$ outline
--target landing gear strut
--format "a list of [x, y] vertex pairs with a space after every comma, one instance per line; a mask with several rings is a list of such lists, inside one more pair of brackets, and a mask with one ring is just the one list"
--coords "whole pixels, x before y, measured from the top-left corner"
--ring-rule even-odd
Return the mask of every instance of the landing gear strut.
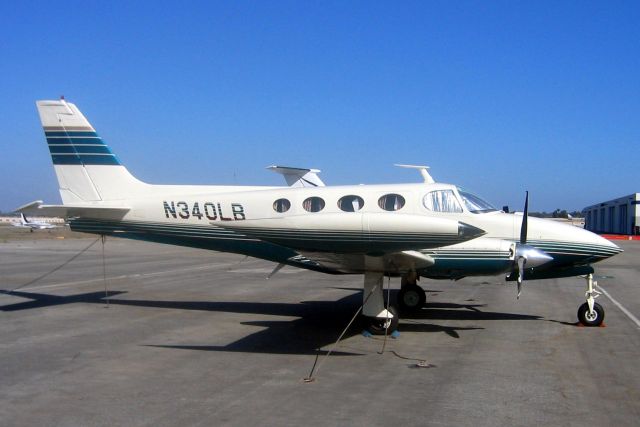
[[603, 322], [605, 313], [603, 307], [599, 304], [595, 302], [595, 299], [602, 293], [597, 290], [597, 282], [593, 280], [593, 274], [589, 274], [584, 277], [587, 281], [586, 302], [579, 307], [578, 312], [578, 318], [580, 323], [585, 326], [600, 326]]
[[419, 311], [424, 305], [426, 301], [426, 295], [424, 291], [416, 282], [416, 277], [414, 273], [413, 277], [407, 276], [402, 278], [401, 288], [397, 295], [397, 304], [400, 311], [404, 313], [410, 313]]
[[392, 307], [385, 308], [384, 294], [383, 292], [384, 266], [383, 259], [379, 257], [365, 256], [365, 261], [369, 271], [365, 271], [364, 278], [363, 308], [362, 311], [365, 328], [373, 335], [379, 335], [390, 334], [397, 330], [399, 320], [397, 310]]

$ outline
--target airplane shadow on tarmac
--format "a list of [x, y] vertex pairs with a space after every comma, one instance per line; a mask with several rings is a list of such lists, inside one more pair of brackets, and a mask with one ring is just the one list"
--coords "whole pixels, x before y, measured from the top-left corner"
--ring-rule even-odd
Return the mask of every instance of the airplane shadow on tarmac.
[[[334, 342], [356, 313], [362, 301], [361, 291], [357, 290], [352, 294], [335, 301], [305, 301], [298, 303], [205, 301], [179, 301], [135, 300], [112, 298], [127, 293], [123, 291], [110, 291], [107, 296], [110, 305], [249, 314], [296, 317], [292, 320], [268, 320], [239, 322], [244, 325], [258, 326], [263, 329], [223, 346], [194, 344], [190, 345], [146, 344], [150, 347], [173, 349], [281, 354], [326, 354], [326, 349]], [[459, 331], [485, 329], [478, 326], [456, 326], [444, 325], [445, 321], [534, 320], [542, 320], [542, 317], [507, 313], [483, 311], [484, 304], [427, 303], [424, 309], [409, 315], [402, 316], [399, 331], [404, 332], [443, 333], [456, 339], [460, 338]], [[0, 290], [0, 294], [11, 295], [29, 299], [29, 301], [0, 306], [0, 311], [6, 312], [57, 306], [75, 303], [105, 304], [107, 300], [103, 291], [65, 296], [17, 291]], [[345, 334], [344, 339], [360, 334], [364, 328], [357, 319]], [[336, 351], [333, 355], [362, 355], [358, 353]], [[394, 302], [396, 291], [391, 291], [391, 297]]]
[[123, 291], [108, 291], [110, 292], [100, 291], [66, 296], [18, 291], [0, 290], [0, 295], [9, 295], [29, 299], [30, 301], [21, 302], [7, 305], [0, 305], [0, 311], [8, 312], [49, 307], [77, 303], [98, 303], [102, 304], [106, 303], [106, 296], [110, 297], [126, 293]]

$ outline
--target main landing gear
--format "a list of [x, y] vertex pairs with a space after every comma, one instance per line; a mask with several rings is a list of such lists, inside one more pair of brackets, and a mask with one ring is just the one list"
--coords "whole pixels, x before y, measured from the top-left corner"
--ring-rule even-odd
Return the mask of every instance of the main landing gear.
[[599, 304], [595, 302], [595, 299], [602, 293], [597, 290], [597, 282], [593, 280], [593, 274], [589, 274], [583, 277], [587, 280], [586, 302], [580, 306], [577, 313], [579, 321], [582, 325], [591, 327], [596, 326], [600, 326], [603, 322], [605, 313], [603, 307]]
[[389, 306], [388, 310], [389, 316], [385, 318], [386, 317], [365, 317], [365, 328], [373, 335], [390, 335], [398, 329], [399, 319], [397, 310], [394, 306]]
[[418, 311], [425, 305], [426, 295], [423, 289], [417, 285], [417, 275], [413, 272], [402, 277], [401, 287], [396, 300], [398, 308], [385, 305], [383, 288], [384, 282], [384, 275], [382, 268], [380, 258], [366, 257], [370, 270], [380, 269], [380, 272], [372, 271], [367, 271], [364, 276], [363, 313], [364, 327], [373, 335], [391, 334], [397, 329], [399, 321], [399, 313], [409, 313]]
[[399, 321], [397, 310], [389, 305], [388, 310], [385, 306], [383, 288], [384, 273], [380, 272], [366, 272], [364, 278], [363, 309], [362, 313], [364, 326], [372, 335], [380, 335], [391, 334], [397, 329]]
[[389, 306], [385, 307], [383, 287], [384, 283], [384, 260], [380, 257], [365, 256], [365, 260], [367, 267], [364, 277], [363, 310], [362, 310], [364, 327], [373, 335], [380, 335], [391, 334], [397, 330], [399, 319], [397, 311], [394, 307]]
[[397, 305], [401, 313], [411, 313], [419, 311], [424, 305], [426, 301], [426, 293], [417, 283], [417, 277], [415, 273], [413, 273], [406, 276], [403, 276], [401, 282], [401, 288], [397, 295]]

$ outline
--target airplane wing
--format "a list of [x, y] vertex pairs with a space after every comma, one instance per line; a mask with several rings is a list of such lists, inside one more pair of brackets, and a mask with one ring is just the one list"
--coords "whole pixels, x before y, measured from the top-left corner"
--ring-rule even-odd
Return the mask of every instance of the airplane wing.
[[[363, 254], [351, 254], [324, 252], [312, 252], [301, 250], [297, 258], [302, 259], [317, 266], [322, 267], [334, 273], [361, 273], [370, 269], [365, 266], [365, 258]], [[383, 262], [380, 264], [385, 267], [383, 272], [394, 272], [400, 274], [404, 274], [411, 271], [419, 271], [430, 267], [434, 265], [435, 261], [431, 256], [415, 250], [407, 250], [388, 253], [382, 256]], [[305, 265], [299, 267], [308, 268]]]
[[129, 207], [119, 206], [106, 206], [82, 204], [49, 205], [45, 205], [40, 200], [23, 205], [15, 210], [18, 212], [29, 214], [35, 214], [47, 216], [64, 217], [81, 217], [90, 215], [95, 216], [102, 213], [109, 217], [123, 217], [130, 209]]
[[318, 169], [310, 169], [290, 167], [280, 166], [273, 165], [266, 168], [282, 175], [283, 175], [288, 185], [292, 187], [323, 187], [325, 185], [318, 175], [321, 171]]

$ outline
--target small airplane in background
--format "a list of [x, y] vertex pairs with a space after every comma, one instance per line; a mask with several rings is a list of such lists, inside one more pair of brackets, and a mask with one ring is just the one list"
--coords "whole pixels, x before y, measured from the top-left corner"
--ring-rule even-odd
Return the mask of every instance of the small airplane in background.
[[24, 228], [29, 228], [32, 233], [34, 230], [49, 229], [57, 228], [59, 226], [49, 223], [45, 222], [33, 221], [28, 220], [24, 213], [20, 213], [20, 222], [12, 222], [13, 226]]
[[424, 290], [418, 285], [419, 278], [456, 280], [468, 276], [506, 275], [507, 280], [516, 282], [518, 297], [524, 280], [583, 276], [587, 282], [586, 301], [578, 310], [578, 318], [584, 325], [595, 326], [602, 324], [604, 309], [594, 301], [598, 294], [592, 264], [622, 252], [615, 244], [584, 229], [528, 216], [528, 192], [522, 215], [509, 214], [498, 210], [476, 195], [455, 185], [435, 182], [425, 166], [399, 165], [418, 169], [424, 182], [410, 184], [327, 186], [318, 177], [319, 170], [271, 166], [272, 170], [283, 175], [288, 186], [224, 186], [152, 185], [140, 181], [130, 174], [74, 104], [62, 100], [38, 101], [37, 106], [58, 181], [63, 205], [46, 205], [37, 200], [18, 209], [23, 212], [37, 212], [67, 217], [71, 230], [248, 255], [277, 263], [272, 275], [286, 265], [332, 274], [364, 274], [362, 312], [368, 328], [374, 335], [396, 330], [399, 313], [384, 299], [383, 280], [385, 276], [402, 278], [396, 303], [401, 312], [420, 310], [426, 301]]

